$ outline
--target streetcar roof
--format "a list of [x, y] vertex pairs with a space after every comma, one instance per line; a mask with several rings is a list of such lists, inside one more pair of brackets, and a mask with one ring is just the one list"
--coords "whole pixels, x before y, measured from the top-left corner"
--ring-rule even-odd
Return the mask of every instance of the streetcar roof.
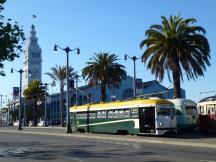
[[205, 101], [200, 102], [199, 101], [198, 106], [209, 105], [216, 105], [216, 100], [208, 100], [210, 101], [207, 100]]
[[172, 102], [162, 99], [133, 99], [131, 100], [117, 101], [104, 103], [90, 104], [83, 105], [79, 106], [75, 106], [70, 108], [70, 112], [77, 111], [84, 111], [88, 109], [94, 110], [98, 110], [115, 109], [139, 107], [154, 106], [158, 104], [166, 104], [170, 106], [174, 105], [172, 103]]
[[173, 99], [169, 99], [170, 102], [171, 100], [172, 104], [173, 102], [176, 107], [187, 106], [197, 106], [196, 102], [192, 100], [183, 98], [175, 98]]
[[216, 101], [216, 94], [215, 96], [211, 96], [204, 98], [199, 101], [199, 103], [207, 102]]

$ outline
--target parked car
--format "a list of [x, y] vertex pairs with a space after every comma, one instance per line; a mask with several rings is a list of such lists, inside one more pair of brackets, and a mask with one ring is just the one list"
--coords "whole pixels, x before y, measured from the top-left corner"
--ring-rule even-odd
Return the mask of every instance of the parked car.
[[34, 122], [33, 121], [29, 121], [29, 126], [34, 126]]
[[[44, 126], [44, 120], [40, 121], [37, 125], [38, 126]], [[46, 121], [46, 126], [47, 126], [51, 125], [50, 121]]]
[[44, 121], [43, 120], [41, 121], [36, 125], [39, 126], [44, 126]]
[[15, 127], [19, 126], [19, 121], [15, 121], [13, 124], [13, 126], [17, 126]]

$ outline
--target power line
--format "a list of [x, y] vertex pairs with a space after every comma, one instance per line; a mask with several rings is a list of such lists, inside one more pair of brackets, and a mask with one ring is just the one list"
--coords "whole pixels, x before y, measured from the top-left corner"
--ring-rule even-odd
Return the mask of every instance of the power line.
[[199, 92], [199, 94], [208, 93], [212, 93], [216, 92], [216, 91], [202, 91], [204, 92]]

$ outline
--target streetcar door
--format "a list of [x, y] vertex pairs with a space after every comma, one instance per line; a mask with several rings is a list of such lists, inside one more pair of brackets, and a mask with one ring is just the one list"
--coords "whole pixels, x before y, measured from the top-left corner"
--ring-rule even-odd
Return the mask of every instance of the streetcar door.
[[140, 129], [140, 133], [155, 133], [155, 108], [151, 107], [149, 108], [141, 108], [139, 109], [139, 113]]

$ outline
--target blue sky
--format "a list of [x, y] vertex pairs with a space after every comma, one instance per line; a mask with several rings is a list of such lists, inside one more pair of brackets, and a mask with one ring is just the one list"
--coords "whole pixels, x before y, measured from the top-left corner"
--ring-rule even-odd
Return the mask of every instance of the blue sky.
[[[197, 19], [196, 25], [200, 25], [206, 29], [206, 37], [208, 38], [211, 49], [211, 66], [205, 73], [205, 77], [200, 77], [196, 80], [188, 81], [186, 77], [181, 85], [186, 91], [187, 98], [197, 101], [209, 95], [213, 95], [216, 93], [199, 94], [200, 91], [211, 91], [216, 90], [216, 80], [215, 73], [216, 67], [215, 63], [216, 25], [215, 21], [216, 9], [216, 0], [198, 0], [194, 1], [182, 0], [102, 0], [21, 0], [8, 0], [4, 6], [3, 14], [14, 21], [18, 21], [23, 27], [26, 37], [29, 37], [30, 28], [33, 22], [36, 28], [37, 34], [42, 51], [43, 67], [43, 82], [51, 82], [50, 78], [44, 74], [45, 72], [49, 72], [51, 67], [58, 65], [66, 65], [66, 56], [64, 52], [59, 50], [58, 54], [53, 54], [53, 45], [56, 43], [63, 47], [68, 46], [72, 48], [79, 46], [81, 50], [81, 55], [77, 56], [74, 52], [70, 54], [70, 65], [81, 75], [81, 69], [85, 66], [85, 62], [95, 53], [102, 52], [107, 52], [114, 53], [119, 56], [119, 62], [125, 66], [129, 75], [133, 76], [133, 64], [131, 60], [124, 61], [124, 54], [140, 57], [144, 50], [139, 48], [140, 41], [146, 38], [144, 33], [148, 29], [150, 25], [161, 23], [161, 15], [165, 16], [176, 15], [180, 13], [183, 18], [190, 18], [192, 17]], [[19, 86], [19, 73], [9, 74], [12, 67], [18, 69], [23, 68], [23, 55], [19, 58], [12, 62], [5, 62], [5, 77], [0, 77], [0, 94], [9, 96], [12, 92], [12, 87]], [[156, 79], [140, 60], [137, 63], [137, 78], [142, 78], [144, 82]], [[162, 84], [167, 87], [173, 88], [166, 76]], [[53, 89], [49, 88], [50, 92], [58, 92], [58, 85]], [[33, 14], [37, 15], [36, 19], [32, 19]], [[83, 80], [80, 85], [86, 84]]]

